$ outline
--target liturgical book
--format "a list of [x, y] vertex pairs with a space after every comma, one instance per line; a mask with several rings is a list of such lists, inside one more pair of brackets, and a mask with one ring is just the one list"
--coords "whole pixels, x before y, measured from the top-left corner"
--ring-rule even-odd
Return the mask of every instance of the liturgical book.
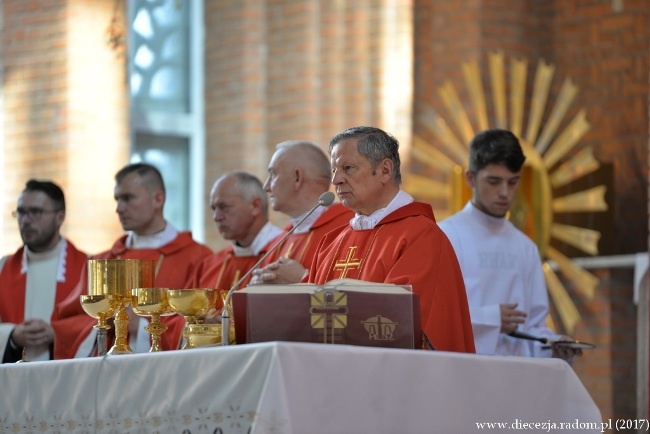
[[361, 281], [350, 279], [339, 279], [325, 284], [261, 285], [250, 286], [233, 293], [232, 300], [236, 340], [238, 344], [272, 341], [283, 341], [344, 344], [396, 348], [422, 348], [419, 297], [411, 291], [410, 285], [402, 286]]

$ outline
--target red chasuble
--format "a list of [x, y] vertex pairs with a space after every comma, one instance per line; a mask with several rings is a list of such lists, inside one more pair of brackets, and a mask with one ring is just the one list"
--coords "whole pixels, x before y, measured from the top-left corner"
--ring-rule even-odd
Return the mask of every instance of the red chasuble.
[[[21, 272], [24, 252], [24, 247], [21, 247], [16, 253], [7, 259], [0, 273], [0, 316], [5, 323], [21, 324], [24, 320], [26, 281], [26, 274]], [[74, 290], [86, 265], [87, 254], [78, 250], [70, 241], [66, 239], [65, 268], [64, 281], [57, 282], [53, 310], [50, 321], [51, 325], [58, 320], [57, 306], [64, 302]], [[55, 341], [54, 350], [57, 351], [57, 342]]]
[[[229, 246], [221, 250], [202, 260], [197, 266], [193, 275], [185, 287], [190, 288], [211, 288], [229, 290], [247, 272], [253, 267], [276, 241], [270, 241], [257, 255], [243, 256], [235, 256], [233, 247]], [[240, 288], [246, 287], [253, 276], [249, 276], [240, 284]]]
[[[209, 248], [196, 242], [189, 232], [180, 232], [173, 241], [156, 249], [128, 249], [125, 244], [126, 236], [118, 239], [110, 250], [96, 255], [92, 259], [144, 259], [157, 261], [155, 284], [157, 287], [176, 288], [184, 288], [185, 283], [191, 275], [197, 263], [212, 253]], [[55, 359], [73, 358], [79, 346], [87, 336], [96, 321], [85, 313], [80, 305], [79, 298], [80, 294], [87, 294], [87, 273], [85, 267], [82, 277], [74, 291], [58, 309], [60, 319], [53, 324], [55, 332]], [[160, 318], [169, 328], [161, 335], [161, 344], [164, 350], [178, 349], [184, 324], [184, 317], [177, 315]], [[57, 352], [57, 341], [61, 344]]]
[[[265, 261], [265, 265], [269, 263], [273, 262], [282, 257], [293, 259], [301, 263], [306, 269], [310, 266], [319, 246], [321, 239], [328, 233], [334, 231], [338, 233], [346, 227], [354, 216], [354, 212], [339, 203], [330, 206], [314, 223], [306, 233], [291, 234], [273, 254]], [[289, 224], [285, 229], [285, 233], [292, 229], [293, 225]], [[273, 245], [282, 238], [283, 234], [274, 240]]]
[[430, 204], [415, 202], [398, 209], [387, 216], [371, 230], [354, 230], [348, 226], [340, 232], [326, 235], [322, 241], [317, 255], [309, 270], [308, 282], [322, 284], [334, 279], [349, 278], [402, 285], [412, 285], [413, 291], [420, 296], [422, 328], [435, 350], [475, 353], [473, 336], [467, 299], [461, 271], [453, 248], [445, 235], [437, 226]]

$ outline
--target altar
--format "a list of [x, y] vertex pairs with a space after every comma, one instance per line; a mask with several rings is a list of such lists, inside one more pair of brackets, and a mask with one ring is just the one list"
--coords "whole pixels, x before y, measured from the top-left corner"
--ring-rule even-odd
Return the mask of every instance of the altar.
[[553, 432], [552, 424], [571, 424], [571, 432], [601, 432], [601, 414], [571, 367], [562, 360], [494, 357], [442, 352], [285, 342], [270, 342], [255, 344], [70, 360], [0, 365], [0, 433], [285, 433], [289, 434], [338, 433], [434, 433], [507, 432], [536, 424], [541, 432]]

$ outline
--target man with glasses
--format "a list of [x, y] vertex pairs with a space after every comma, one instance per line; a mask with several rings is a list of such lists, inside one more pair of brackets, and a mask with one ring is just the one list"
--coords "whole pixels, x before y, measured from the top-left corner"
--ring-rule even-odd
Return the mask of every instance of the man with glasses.
[[59, 232], [65, 218], [65, 199], [62, 189], [52, 182], [31, 179], [27, 182], [18, 199], [17, 209], [12, 213], [18, 221], [20, 234], [24, 245], [13, 254], [0, 259], [0, 349], [3, 353], [2, 363], [14, 362], [21, 360], [37, 361], [53, 359], [54, 334], [51, 323], [56, 317], [55, 307], [69, 295], [79, 280], [87, 258], [86, 254], [78, 249]]

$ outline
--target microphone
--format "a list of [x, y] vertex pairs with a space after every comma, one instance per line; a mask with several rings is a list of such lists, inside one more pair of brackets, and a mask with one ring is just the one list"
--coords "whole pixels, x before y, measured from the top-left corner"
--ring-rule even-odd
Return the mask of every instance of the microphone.
[[257, 263], [246, 272], [229, 290], [224, 300], [224, 305], [221, 313], [222, 319], [222, 345], [225, 346], [229, 345], [230, 337], [230, 332], [229, 328], [230, 324], [230, 318], [228, 310], [228, 306], [233, 293], [241, 284], [244, 280], [252, 274], [252, 272], [259, 268], [260, 264], [272, 254], [286, 239], [289, 236], [320, 206], [328, 206], [332, 204], [335, 197], [334, 193], [328, 191], [321, 194], [316, 205], [273, 246], [259, 259]]

